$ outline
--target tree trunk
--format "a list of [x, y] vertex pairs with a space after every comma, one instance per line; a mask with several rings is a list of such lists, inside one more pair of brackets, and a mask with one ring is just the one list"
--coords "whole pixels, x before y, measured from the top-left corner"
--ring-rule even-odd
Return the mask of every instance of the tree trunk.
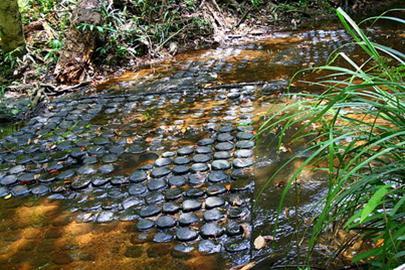
[[102, 20], [101, 16], [97, 10], [100, 4], [100, 0], [81, 0], [73, 13], [73, 17], [70, 28], [66, 34], [64, 41], [64, 46], [54, 72], [57, 81], [67, 84], [78, 83], [84, 80], [91, 63], [91, 58], [96, 45], [97, 33], [96, 31], [78, 31], [77, 26], [83, 23], [94, 25], [99, 25]]
[[20, 12], [19, 11], [17, 0], [0, 0], [0, 31], [1, 47], [4, 52], [10, 52], [20, 47], [26, 46], [25, 45], [24, 35], [23, 31]]

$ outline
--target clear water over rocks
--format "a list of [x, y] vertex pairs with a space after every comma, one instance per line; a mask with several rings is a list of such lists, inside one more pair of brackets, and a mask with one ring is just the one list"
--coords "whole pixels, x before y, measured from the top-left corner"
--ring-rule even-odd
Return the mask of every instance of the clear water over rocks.
[[[276, 185], [268, 190], [259, 204], [254, 204], [255, 195], [268, 177], [287, 155], [274, 152], [274, 137], [256, 138], [259, 121], [268, 110], [285, 105], [279, 94], [285, 90], [289, 76], [299, 68], [325, 61], [331, 51], [349, 39], [342, 30], [313, 30], [301, 32], [275, 34], [272, 38], [249, 44], [236, 45], [179, 56], [175, 62], [161, 63], [162, 67], [171, 67], [136, 80], [122, 78], [114, 80], [102, 86], [102, 91], [89, 95], [76, 95], [53, 100], [44, 112], [30, 120], [18, 130], [0, 140], [0, 197], [4, 198], [0, 206], [0, 263], [9, 269], [12, 265], [28, 263], [33, 267], [46, 269], [98, 267], [128, 269], [159, 269], [216, 269], [225, 269], [273, 254], [270, 264], [282, 264], [298, 255], [278, 256], [283, 250], [299, 244], [292, 237], [295, 230], [287, 214], [281, 218], [281, 229], [273, 236], [279, 244], [278, 250], [271, 247], [256, 251], [252, 245], [255, 236], [274, 234], [272, 230], [281, 189]], [[324, 189], [323, 177], [314, 175], [300, 185], [298, 202], [291, 198], [289, 212], [292, 217], [296, 212], [302, 220], [309, 218]]]

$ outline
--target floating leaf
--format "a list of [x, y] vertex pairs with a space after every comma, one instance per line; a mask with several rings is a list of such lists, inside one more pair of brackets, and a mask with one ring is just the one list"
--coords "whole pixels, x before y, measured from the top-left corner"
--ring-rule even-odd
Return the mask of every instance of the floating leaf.
[[249, 224], [244, 223], [242, 224], [241, 225], [243, 232], [243, 237], [246, 238], [250, 238], [251, 232], [251, 228]]
[[263, 238], [267, 241], [265, 242], [274, 241], [275, 240], [274, 236], [268, 235], [267, 236], [263, 236]]
[[255, 249], [259, 250], [265, 247], [266, 245], [266, 241], [264, 237], [260, 235], [260, 236], [257, 237], [254, 241], [254, 245]]

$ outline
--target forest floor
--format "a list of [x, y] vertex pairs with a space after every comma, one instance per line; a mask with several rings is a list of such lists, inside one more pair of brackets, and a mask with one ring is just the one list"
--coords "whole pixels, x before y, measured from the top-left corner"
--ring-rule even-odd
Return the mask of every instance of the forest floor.
[[[0, 74], [0, 93], [6, 101], [0, 101], [0, 120], [4, 121], [19, 118], [27, 118], [27, 113], [41, 101], [45, 101], [53, 96], [75, 91], [84, 86], [94, 89], [98, 85], [127, 71], [133, 71], [153, 65], [186, 51], [235, 44], [264, 38], [275, 31], [288, 31], [303, 28], [321, 28], [323, 23], [332, 21], [336, 18], [334, 10], [334, 1], [309, 0], [292, 3], [271, 2], [257, 6], [248, 1], [227, 6], [219, 5], [213, 0], [214, 5], [204, 6], [205, 0], [197, 6], [198, 1], [188, 1], [185, 5], [174, 3], [165, 10], [163, 4], [141, 8], [137, 5], [122, 7], [103, 6], [100, 10], [103, 17], [103, 23], [95, 27], [94, 34], [98, 36], [97, 43], [88, 66], [78, 81], [68, 83], [57, 81], [55, 73], [65, 40], [64, 34], [69, 28], [73, 8], [72, 4], [56, 4], [49, 0], [40, 4], [29, 1], [21, 7], [28, 52], [22, 57], [16, 57], [10, 54], [0, 54], [1, 65]], [[377, 13], [399, 1], [382, 1], [362, 0], [347, 8], [357, 15], [363, 17], [372, 13]], [[138, 13], [145, 17], [140, 20]], [[90, 25], [81, 25], [84, 29]]]

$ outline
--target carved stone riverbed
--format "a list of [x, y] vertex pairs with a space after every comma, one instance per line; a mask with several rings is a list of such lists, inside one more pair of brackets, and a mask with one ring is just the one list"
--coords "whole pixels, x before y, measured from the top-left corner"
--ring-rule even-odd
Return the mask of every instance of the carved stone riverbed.
[[[283, 106], [279, 93], [285, 90], [289, 76], [300, 67], [325, 62], [330, 52], [349, 39], [341, 30], [321, 30], [295, 33], [280, 33], [267, 40], [204, 51], [180, 57], [174, 62], [163, 63], [157, 71], [148, 72], [145, 76], [112, 80], [98, 93], [66, 97], [52, 101], [45, 112], [31, 119], [18, 130], [0, 141], [0, 197], [6, 198], [0, 204], [0, 268], [10, 269], [122, 269], [222, 269], [245, 263], [270, 253], [279, 254], [288, 244], [297, 245], [296, 239], [289, 238], [295, 230], [286, 217], [281, 218], [281, 228], [273, 237], [282, 244], [278, 250], [270, 247], [259, 251], [253, 251], [252, 242], [256, 235], [270, 233], [281, 188], [271, 188], [264, 197], [265, 203], [253, 208], [256, 187], [263, 185], [269, 166], [278, 166], [282, 160], [268, 142], [269, 136], [263, 139], [256, 138], [259, 119], [270, 106]], [[295, 206], [301, 218], [310, 217], [325, 187], [322, 178], [313, 177], [301, 186], [301, 201]], [[284, 263], [287, 257], [273, 259], [272, 263]]]

